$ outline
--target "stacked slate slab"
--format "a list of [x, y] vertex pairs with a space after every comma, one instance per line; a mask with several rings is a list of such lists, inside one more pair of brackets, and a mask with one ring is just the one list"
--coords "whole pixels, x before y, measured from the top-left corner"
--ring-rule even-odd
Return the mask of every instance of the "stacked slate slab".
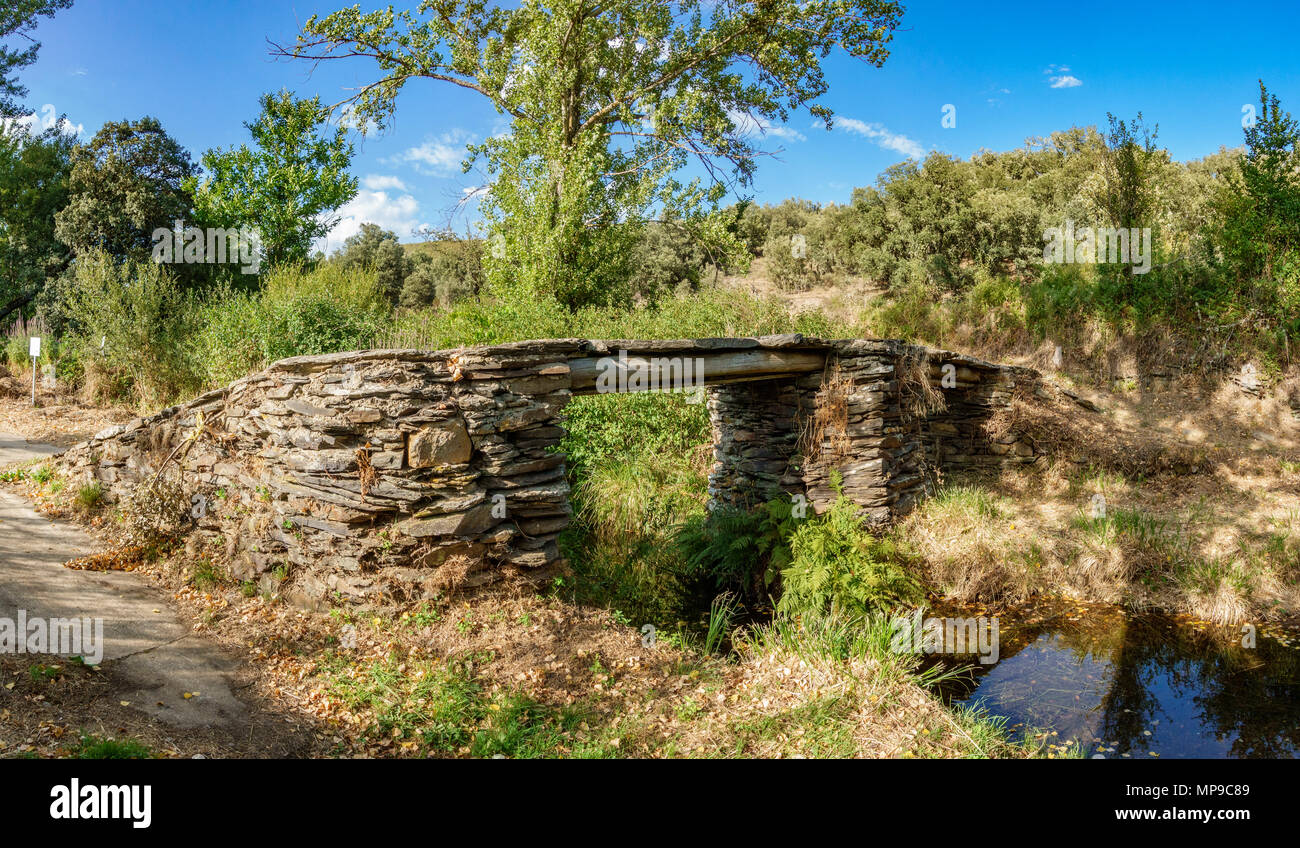
[[[713, 504], [752, 505], [782, 493], [805, 496], [818, 513], [834, 502], [833, 471], [842, 479], [841, 490], [876, 524], [905, 513], [927, 489], [930, 465], [961, 467], [1037, 460], [1039, 454], [1013, 434], [994, 444], [980, 425], [1020, 389], [1034, 389], [1037, 373], [893, 341], [820, 339], [785, 335], [755, 338], [666, 341], [553, 339], [443, 351], [381, 350], [292, 358], [182, 405], [104, 431], [65, 452], [58, 461], [73, 483], [100, 482], [111, 501], [159, 475], [176, 480], [196, 506], [191, 546], [219, 552], [234, 578], [259, 583], [306, 607], [343, 602], [366, 605], [431, 597], [444, 589], [453, 570], [459, 585], [477, 585], [510, 574], [541, 583], [563, 565], [556, 539], [569, 524], [571, 510], [561, 442], [565, 407], [573, 395], [600, 391], [594, 377], [624, 353], [634, 362], [691, 360], [703, 366], [716, 449], [708, 487]], [[820, 387], [832, 368], [848, 381], [846, 432], [811, 451], [806, 437]], [[899, 370], [922, 361], [937, 385], [944, 365], [953, 365], [957, 383], [944, 390], [946, 411], [914, 415], [900, 392]]]
[[[709, 481], [712, 502], [748, 508], [774, 497], [802, 495], [815, 514], [827, 511], [842, 491], [868, 521], [881, 526], [909, 512], [938, 478], [937, 470], [970, 470], [1037, 462], [1045, 455], [1016, 432], [993, 439], [984, 426], [994, 412], [1007, 407], [1018, 392], [1039, 396], [1042, 391], [1037, 371], [996, 364], [965, 355], [891, 340], [804, 340], [827, 352], [825, 371], [792, 378], [710, 388], [709, 410], [715, 434], [715, 465]], [[846, 382], [844, 422], [834, 421], [815, 445], [808, 440], [817, 405], [817, 396], [829, 375]], [[916, 408], [904, 386], [919, 371], [944, 400], [937, 408]]]

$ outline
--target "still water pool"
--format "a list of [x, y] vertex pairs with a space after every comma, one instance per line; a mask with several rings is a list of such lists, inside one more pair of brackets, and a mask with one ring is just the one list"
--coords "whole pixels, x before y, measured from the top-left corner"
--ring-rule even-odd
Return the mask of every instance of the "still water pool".
[[1108, 758], [1198, 757], [1203, 758], [1292, 758], [1300, 754], [1300, 640], [1293, 633], [1257, 626], [1251, 648], [1250, 630], [1154, 615], [1130, 615], [1115, 609], [1071, 605], [1048, 610], [1033, 607], [1015, 616], [1001, 616], [1001, 649], [998, 663], [981, 667], [942, 688], [951, 701], [982, 707], [992, 715], [1005, 717], [1015, 733], [1036, 728], [1045, 743], [1059, 747], [1075, 741], [1089, 757], [1099, 754]]

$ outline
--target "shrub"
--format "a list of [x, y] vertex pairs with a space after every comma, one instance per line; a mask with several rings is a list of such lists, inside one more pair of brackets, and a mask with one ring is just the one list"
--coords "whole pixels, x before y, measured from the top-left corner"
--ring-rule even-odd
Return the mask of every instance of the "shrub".
[[59, 299], [77, 340], [78, 356], [87, 370], [97, 372], [99, 383], [127, 393], [130, 398], [142, 406], [157, 407], [199, 391], [202, 382], [195, 364], [196, 311], [194, 301], [186, 294], [168, 269], [151, 262], [119, 262], [103, 253], [79, 257], [72, 274], [64, 278]]
[[444, 310], [456, 303], [479, 294], [483, 286], [484, 276], [482, 261], [482, 241], [456, 238], [447, 233], [444, 238], [413, 246], [410, 254], [412, 269], [407, 277], [401, 293], [400, 303], [404, 308], [415, 309], [436, 306]]
[[800, 525], [790, 538], [791, 565], [782, 572], [782, 592], [777, 611], [783, 615], [822, 614], [860, 616], [918, 602], [924, 598], [923, 586], [910, 569], [908, 560], [892, 539], [872, 536], [857, 516], [857, 506], [841, 495], [825, 515]]
[[124, 535], [126, 543], [148, 548], [157, 546], [180, 536], [190, 523], [190, 503], [178, 475], [165, 473], [157, 477], [141, 482], [123, 496], [119, 505], [119, 516], [124, 528]]
[[567, 434], [561, 444], [572, 476], [580, 480], [593, 470], [633, 459], [637, 456], [680, 455], [712, 442], [707, 408], [703, 403], [689, 403], [686, 395], [640, 393], [579, 396], [572, 400], [565, 409]]
[[682, 526], [677, 534], [676, 542], [686, 559], [719, 590], [734, 591], [750, 601], [761, 601], [777, 589], [777, 581], [782, 571], [791, 565], [792, 557], [789, 541], [800, 521], [793, 516], [793, 502], [787, 498], [772, 499], [753, 511], [721, 507]]
[[651, 303], [678, 291], [695, 289], [699, 286], [701, 275], [707, 260], [703, 247], [694, 240], [686, 227], [676, 222], [650, 224], [646, 227], [635, 248], [632, 265], [631, 289], [634, 295]]
[[225, 384], [282, 358], [372, 348], [379, 331], [388, 320], [389, 308], [372, 270], [362, 266], [344, 267], [336, 263], [326, 263], [311, 271], [296, 265], [273, 269], [264, 276], [260, 292], [243, 292], [230, 288], [217, 291], [202, 309], [199, 346], [203, 353], [204, 382], [210, 387]]

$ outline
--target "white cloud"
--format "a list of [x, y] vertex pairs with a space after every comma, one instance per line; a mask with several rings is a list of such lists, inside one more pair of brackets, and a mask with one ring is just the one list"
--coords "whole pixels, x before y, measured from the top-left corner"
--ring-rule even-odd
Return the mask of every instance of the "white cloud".
[[465, 146], [474, 140], [474, 136], [465, 130], [454, 129], [415, 147], [410, 148], [397, 156], [382, 160], [387, 164], [412, 164], [416, 171], [427, 176], [448, 177], [459, 171], [466, 154]]
[[800, 142], [806, 140], [805, 135], [790, 127], [782, 125], [775, 125], [763, 118], [754, 116], [748, 113], [728, 110], [727, 116], [736, 127], [738, 134], [745, 137], [764, 136], [770, 136], [784, 140]]
[[325, 239], [318, 241], [315, 247], [328, 253], [338, 249], [347, 238], [359, 232], [363, 223], [373, 223], [396, 234], [400, 240], [411, 236], [412, 232], [428, 225], [419, 220], [420, 203], [411, 194], [390, 195], [387, 191], [367, 189], [359, 191], [353, 199], [339, 209], [340, 221]]
[[864, 122], [856, 119], [844, 117], [836, 117], [834, 126], [867, 138], [882, 148], [895, 151], [913, 159], [923, 159], [926, 151], [921, 144], [903, 135], [891, 132], [881, 124]]
[[1043, 70], [1043, 74], [1049, 76], [1050, 87], [1054, 89], [1079, 87], [1083, 84], [1081, 80], [1075, 76], [1070, 75], [1070, 67], [1065, 65], [1060, 65], [1052, 64]]
[[371, 174], [362, 178], [361, 183], [366, 189], [377, 192], [389, 190], [401, 192], [408, 192], [409, 190], [404, 182], [399, 177], [388, 175], [379, 175]]
[[0, 128], [7, 132], [17, 125], [29, 132], [38, 132], [51, 129], [57, 125], [62, 133], [80, 136], [84, 133], [84, 124], [73, 124], [64, 117], [59, 117], [54, 104], [43, 104], [39, 114], [33, 113], [12, 118], [0, 119]]

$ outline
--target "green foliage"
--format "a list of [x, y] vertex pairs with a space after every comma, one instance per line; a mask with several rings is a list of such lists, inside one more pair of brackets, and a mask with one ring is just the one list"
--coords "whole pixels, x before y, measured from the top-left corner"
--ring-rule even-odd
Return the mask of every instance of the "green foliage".
[[798, 527], [790, 538], [791, 565], [782, 572], [783, 591], [777, 608], [782, 615], [821, 614], [859, 616], [888, 610], [907, 604], [914, 605], [925, 597], [923, 586], [910, 568], [907, 558], [892, 539], [872, 535], [857, 516], [857, 506], [841, 495], [827, 513]]
[[71, 274], [60, 287], [60, 301], [79, 349], [79, 359], [100, 385], [114, 385], [144, 407], [160, 407], [173, 400], [197, 393], [201, 386], [194, 367], [195, 311], [193, 297], [185, 292], [169, 270], [152, 262], [118, 261], [99, 251], [79, 257]]
[[223, 228], [250, 227], [258, 232], [265, 261], [273, 265], [307, 260], [312, 241], [329, 233], [340, 219], [334, 211], [357, 194], [357, 179], [346, 174], [354, 151], [342, 126], [328, 133], [329, 115], [317, 97], [310, 100], [297, 99], [292, 92], [282, 90], [277, 95], [265, 94], [260, 99], [262, 111], [256, 122], [245, 124], [256, 146], [207, 151], [201, 160], [211, 176], [201, 182], [195, 176], [187, 181], [188, 190], [193, 192], [195, 212], [204, 224]]
[[[432, 756], [516, 757], [527, 758], [556, 756], [585, 718], [580, 708], [554, 708], [516, 692], [488, 693], [463, 660], [453, 660], [443, 665], [420, 668], [418, 675], [391, 657], [356, 668], [341, 656], [329, 679], [330, 692], [353, 710], [365, 710], [373, 719], [361, 732], [374, 740], [411, 740]], [[570, 756], [599, 756], [599, 748], [569, 751]]]
[[68, 204], [54, 216], [57, 239], [70, 247], [78, 258], [103, 251], [113, 258], [143, 260], [150, 255], [155, 229], [173, 227], [176, 220], [186, 219], [193, 202], [183, 185], [197, 172], [187, 152], [165, 132], [157, 119], [148, 116], [138, 121], [107, 122], [88, 144], [78, 145], [72, 149]]
[[662, 630], [692, 619], [703, 599], [695, 569], [672, 543], [672, 527], [704, 512], [707, 485], [703, 474], [691, 465], [684, 451], [655, 453], [632, 441], [635, 448], [580, 466], [574, 478], [575, 519], [561, 540], [574, 571], [576, 600], [612, 607], [635, 624], [651, 623]]
[[[498, 292], [519, 290], [532, 297], [549, 296], [570, 307], [627, 301], [631, 251], [640, 234], [635, 223], [663, 214], [665, 219], [697, 218], [718, 204], [730, 181], [746, 185], [755, 170], [754, 121], [783, 121], [802, 108], [830, 125], [831, 112], [820, 100], [828, 88], [821, 61], [834, 47], [878, 67], [903, 10], [897, 3], [874, 0], [827, 0], [812, 5], [795, 0], [701, 6], [692, 1], [624, 0], [596, 7], [583, 0], [558, 0], [510, 7], [460, 1], [413, 12], [388, 10], [363, 14], [357, 7], [308, 20], [297, 44], [281, 53], [314, 61], [361, 54], [374, 58], [385, 76], [356, 95], [353, 119], [363, 127], [391, 122], [397, 94], [411, 78], [435, 79], [480, 93], [510, 121], [510, 129], [470, 148], [470, 159], [483, 158], [491, 184], [482, 204], [493, 248], [487, 255], [488, 280]], [[675, 174], [693, 159], [701, 162], [708, 179], [678, 180]], [[711, 234], [731, 240], [732, 234], [720, 219]]]
[[0, 44], [0, 116], [16, 116], [22, 111], [17, 101], [26, 96], [28, 91], [16, 78], [16, 71], [35, 62], [41, 45], [29, 35], [36, 26], [38, 17], [52, 17], [56, 11], [71, 7], [73, 0], [7, 0], [0, 8], [0, 41], [18, 36], [21, 40], [21, 50], [7, 44]]
[[664, 294], [698, 289], [702, 271], [707, 261], [705, 249], [693, 239], [687, 228], [675, 222], [663, 223], [652, 223], [645, 228], [633, 251], [629, 283], [632, 295], [644, 301], [658, 301]]
[[120, 740], [83, 733], [76, 745], [69, 750], [69, 756], [75, 759], [95, 760], [100, 759], [152, 759], [155, 755], [151, 749], [142, 743], [132, 740]]
[[1130, 124], [1108, 113], [1109, 130], [1106, 134], [1106, 149], [1102, 161], [1101, 173], [1102, 179], [1097, 195], [1098, 206], [1106, 213], [1108, 223], [1112, 226], [1125, 228], [1153, 226], [1159, 200], [1154, 177], [1155, 170], [1168, 159], [1167, 153], [1156, 148], [1155, 143], [1159, 127], [1147, 128], [1140, 111]]
[[103, 503], [105, 491], [102, 485], [97, 481], [80, 487], [75, 495], [74, 502], [79, 508], [89, 511], [97, 509]]
[[483, 243], [478, 240], [458, 237], [450, 232], [440, 232], [428, 241], [412, 246], [410, 256], [413, 261], [413, 267], [404, 284], [400, 300], [401, 306], [408, 309], [417, 309], [435, 306], [446, 310], [454, 304], [479, 295], [484, 284], [483, 257]]
[[41, 133], [32, 133], [17, 125], [0, 133], [0, 310], [7, 309], [15, 298], [34, 297], [45, 285], [47, 280], [62, 272], [69, 260], [68, 248], [55, 236], [54, 215], [67, 204], [72, 150], [76, 139], [57, 126]]
[[676, 542], [687, 561], [714, 584], [715, 589], [734, 592], [751, 601], [763, 601], [777, 589], [776, 583], [781, 574], [792, 562], [790, 539], [801, 522], [793, 514], [793, 501], [788, 498], [778, 498], [767, 502], [754, 510], [720, 507], [683, 525], [677, 534]]
[[124, 398], [153, 409], [235, 380], [282, 358], [371, 348], [391, 312], [371, 270], [328, 263], [310, 271], [295, 265], [276, 267], [264, 275], [262, 289], [250, 292], [224, 285], [213, 288], [203, 296], [183, 290], [167, 268], [150, 262], [117, 262], [101, 253], [78, 260], [73, 273], [59, 287], [59, 301], [75, 341], [70, 354], [54, 348], [59, 367], [81, 365], [91, 386], [111, 398]]
[[755, 298], [734, 290], [704, 289], [697, 293], [665, 299], [642, 307], [590, 307], [571, 311], [547, 298], [486, 298], [464, 301], [443, 312], [416, 311], [397, 315], [379, 341], [381, 347], [437, 350], [476, 344], [492, 344], [540, 338], [644, 338], [729, 337], [794, 332], [825, 336], [844, 335], [848, 330], [815, 313], [802, 313], [793, 317], [780, 301]]
[[1255, 124], [1244, 129], [1246, 148], [1238, 174], [1230, 174], [1230, 190], [1221, 198], [1221, 206], [1225, 214], [1225, 249], [1242, 278], [1248, 280], [1261, 276], [1272, 279], [1279, 270], [1291, 271], [1300, 256], [1300, 123], [1281, 108], [1277, 96], [1268, 94], [1265, 84], [1260, 80], [1260, 113]]
[[358, 267], [375, 272], [378, 287], [388, 300], [395, 303], [401, 295], [406, 278], [414, 265], [398, 241], [395, 233], [384, 230], [374, 223], [363, 223], [358, 233], [346, 239], [343, 246], [335, 256], [335, 260], [345, 268]]
[[600, 394], [576, 397], [565, 407], [567, 434], [560, 446], [567, 458], [571, 474], [580, 479], [589, 472], [624, 460], [633, 455], [685, 454], [694, 448], [711, 443], [711, 434], [707, 409], [703, 403], [691, 403], [686, 395], [674, 394], [634, 393], [630, 394]]
[[974, 520], [997, 520], [1004, 517], [1003, 510], [998, 502], [997, 497], [984, 488], [972, 485], [948, 485], [939, 490], [930, 501], [930, 508], [937, 510], [947, 510], [962, 514]]
[[311, 271], [295, 265], [277, 267], [264, 275], [261, 291], [243, 292], [225, 288], [208, 299], [200, 310], [197, 346], [203, 353], [202, 380], [208, 387], [225, 384], [282, 358], [370, 348], [389, 314], [387, 301], [379, 290], [374, 271], [356, 267], [346, 268], [328, 262]]

